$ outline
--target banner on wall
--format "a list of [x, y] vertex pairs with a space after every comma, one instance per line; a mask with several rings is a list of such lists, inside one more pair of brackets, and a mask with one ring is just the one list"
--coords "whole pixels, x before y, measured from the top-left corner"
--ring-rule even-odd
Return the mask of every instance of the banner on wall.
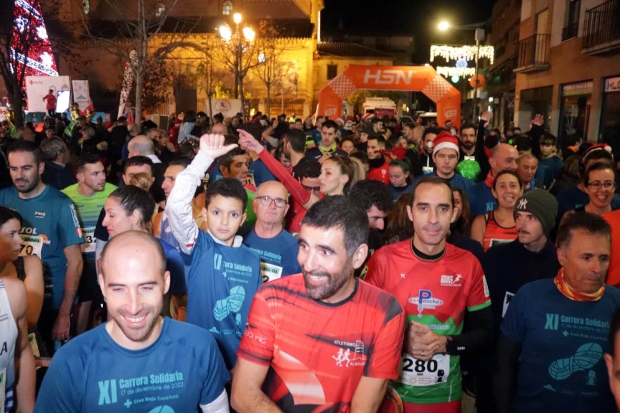
[[[220, 113], [225, 117], [233, 117], [242, 111], [242, 106], [241, 99], [212, 99], [213, 109], [213, 115]], [[205, 112], [209, 114], [209, 108], [208, 99], [205, 99]]]
[[50, 89], [54, 95], [57, 96], [59, 91], [70, 91], [71, 89], [70, 76], [26, 76], [26, 92], [28, 99], [28, 112], [46, 112], [46, 103], [42, 98], [48, 94]]
[[90, 106], [91, 102], [90, 103], [89, 85], [88, 80], [72, 80], [73, 96], [73, 101], [78, 104], [81, 112], [83, 112]]

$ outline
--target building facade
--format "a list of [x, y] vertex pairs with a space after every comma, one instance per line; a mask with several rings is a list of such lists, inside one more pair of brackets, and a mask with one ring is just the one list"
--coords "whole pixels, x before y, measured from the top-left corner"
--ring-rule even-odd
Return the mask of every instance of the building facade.
[[529, 128], [530, 121], [536, 113], [544, 114], [547, 130], [557, 136], [561, 148], [569, 135], [576, 134], [590, 142], [607, 142], [617, 151], [620, 147], [620, 0], [523, 0], [521, 7], [521, 16], [516, 73], [515, 124], [525, 130]]

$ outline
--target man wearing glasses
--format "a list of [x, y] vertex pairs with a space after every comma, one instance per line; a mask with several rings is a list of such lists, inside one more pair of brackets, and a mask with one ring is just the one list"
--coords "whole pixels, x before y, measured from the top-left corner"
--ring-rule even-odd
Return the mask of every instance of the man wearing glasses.
[[300, 273], [301, 269], [297, 261], [297, 257], [299, 246], [296, 238], [283, 229], [284, 218], [289, 208], [287, 190], [282, 184], [276, 181], [268, 181], [259, 186], [252, 204], [257, 217], [256, 223], [250, 232], [243, 240], [243, 244], [259, 254], [261, 263], [261, 269], [264, 282], [272, 281], [283, 276]]

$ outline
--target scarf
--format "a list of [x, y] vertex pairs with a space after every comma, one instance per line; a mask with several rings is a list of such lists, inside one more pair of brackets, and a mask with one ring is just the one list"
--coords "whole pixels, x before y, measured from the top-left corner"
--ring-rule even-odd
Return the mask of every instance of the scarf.
[[485, 180], [485, 184], [490, 188], [494, 188], [493, 187], [494, 178], [491, 171], [489, 171]]
[[320, 144], [318, 145], [318, 149], [319, 149], [321, 153], [332, 153], [336, 151], [337, 149], [337, 145], [335, 141], [329, 148], [325, 148]]
[[568, 298], [574, 301], [581, 302], [591, 302], [600, 300], [604, 293], [605, 286], [604, 283], [597, 292], [593, 293], [586, 293], [580, 292], [575, 290], [567, 284], [564, 275], [564, 270], [560, 269], [554, 280], [556, 286], [561, 293]]

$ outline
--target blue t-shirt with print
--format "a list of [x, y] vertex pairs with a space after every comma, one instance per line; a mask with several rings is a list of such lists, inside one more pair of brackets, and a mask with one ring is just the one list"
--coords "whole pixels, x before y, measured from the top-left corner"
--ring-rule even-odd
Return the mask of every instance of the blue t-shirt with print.
[[261, 238], [256, 234], [253, 228], [250, 233], [243, 239], [243, 244], [259, 255], [261, 263], [261, 268], [264, 282], [272, 281], [283, 276], [301, 273], [301, 268], [297, 260], [299, 248], [298, 240], [284, 229], [275, 237], [269, 239]]
[[37, 255], [43, 260], [43, 273], [45, 288], [43, 310], [59, 309], [63, 296], [67, 265], [64, 248], [84, 242], [74, 204], [68, 196], [54, 188], [46, 186], [42, 193], [36, 197], [28, 199], [21, 199], [15, 187], [7, 188], [0, 190], [0, 204], [21, 213], [23, 220], [20, 233], [24, 241], [22, 255]]
[[172, 295], [182, 295], [187, 293], [185, 274], [186, 269], [185, 268], [184, 262], [180, 253], [177, 249], [161, 238], [156, 238], [160, 243], [164, 251], [166, 262], [166, 270], [170, 272], [170, 286], [168, 292]]
[[486, 185], [485, 181], [481, 181], [466, 189], [467, 198], [470, 205], [472, 218], [494, 211], [497, 207], [497, 200], [493, 195], [490, 187]]
[[[461, 189], [465, 191], [475, 185], [474, 181], [468, 179], [457, 173], [454, 173], [453, 177], [448, 180], [447, 181], [451, 188], [456, 189]], [[414, 187], [421, 178], [429, 176], [437, 176], [436, 170], [427, 174], [418, 176], [414, 179], [413, 183]]]
[[263, 283], [260, 268], [260, 261], [258, 255], [245, 246], [231, 247], [215, 242], [211, 235], [199, 230], [191, 255], [183, 254], [186, 265], [191, 266], [187, 279], [188, 296], [187, 313], [187, 322], [203, 328], [211, 332], [217, 342], [228, 369], [232, 369], [236, 361], [236, 354], [246, 323], [251, 303], [256, 292]]
[[34, 411], [38, 413], [62, 413], [85, 412], [101, 413], [134, 412], [162, 412], [173, 413], [196, 412], [200, 406], [211, 403], [224, 392], [224, 387], [230, 376], [213, 337], [204, 330], [192, 325], [165, 318], [160, 335], [152, 346], [139, 350], [130, 350], [120, 346], [109, 335], [104, 324], [73, 339], [57, 351], [43, 382]]
[[513, 297], [500, 327], [502, 334], [522, 345], [517, 389], [514, 404], [514, 413], [537, 413], [566, 412], [595, 413], [615, 411], [603, 354], [609, 352], [608, 336], [609, 324], [613, 314], [620, 306], [620, 290], [606, 284], [602, 299], [592, 302], [577, 302], [565, 297], [556, 287], [553, 279], [545, 279], [524, 285]]
[[557, 156], [552, 156], [546, 159], [539, 159], [538, 170], [537, 168], [536, 177], [537, 181], [541, 182], [546, 189], [550, 187], [554, 180], [559, 176], [561, 169], [563, 165], [563, 160]]

